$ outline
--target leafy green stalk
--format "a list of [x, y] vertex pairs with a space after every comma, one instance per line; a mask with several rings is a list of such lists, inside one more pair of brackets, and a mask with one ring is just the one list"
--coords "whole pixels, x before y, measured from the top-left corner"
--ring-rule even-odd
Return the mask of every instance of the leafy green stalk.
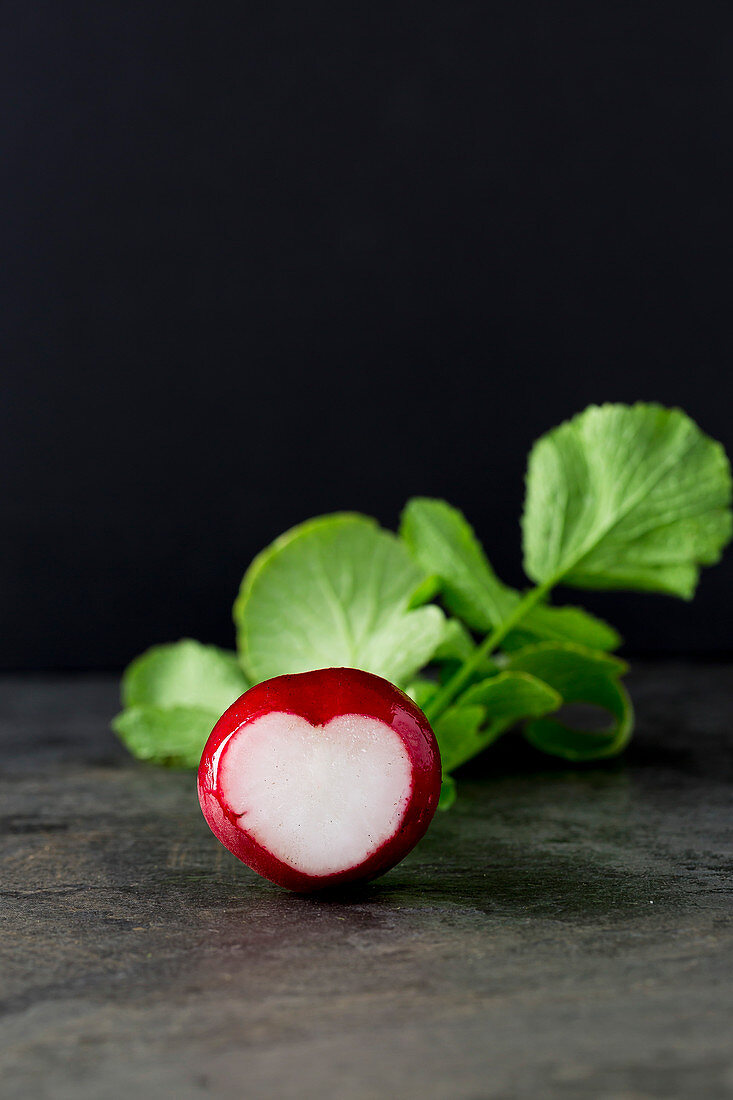
[[[400, 535], [415, 559], [432, 578], [432, 596], [438, 595], [459, 623], [483, 635], [504, 623], [514, 613], [524, 595], [502, 582], [495, 573], [474, 531], [463, 514], [445, 501], [419, 497], [410, 500], [401, 514]], [[523, 615], [521, 629], [509, 631], [503, 640], [503, 649], [514, 650], [532, 641], [569, 642], [604, 651], [617, 649], [622, 640], [613, 627], [578, 607], [556, 607], [542, 602]]]
[[[716, 562], [731, 534], [731, 481], [729, 465], [722, 446], [709, 438], [683, 412], [640, 403], [632, 407], [618, 405], [593, 406], [538, 440], [529, 459], [523, 529], [526, 571], [538, 584], [497, 623], [481, 645], [428, 704], [427, 715], [436, 721], [469, 681], [477, 663], [493, 653], [498, 646], [560, 582], [595, 588], [623, 588], [664, 592], [690, 599], [698, 580], [700, 566]], [[454, 556], [449, 557], [444, 587], [448, 592], [465, 590], [465, 562], [469, 551], [483, 572], [482, 594], [496, 581], [479, 548], [467, 544], [466, 534], [453, 517]], [[434, 534], [411, 523], [409, 504], [406, 513], [407, 542], [423, 541], [422, 560], [436, 554]], [[441, 502], [423, 501], [424, 509], [450, 508]], [[446, 560], [445, 546], [439, 547], [438, 558]], [[412, 502], [413, 512], [422, 503]]]
[[531, 673], [518, 668], [503, 671], [470, 687], [463, 696], [460, 704], [445, 710], [435, 722], [434, 731], [439, 743], [444, 774], [450, 772], [487, 747], [516, 722], [528, 718], [540, 718], [559, 709], [563, 701], [562, 696], [550, 685]]
[[432, 722], [436, 721], [460, 692], [469, 682], [476, 671], [486, 659], [494, 653], [508, 633], [521, 622], [524, 618], [546, 595], [550, 586], [540, 585], [528, 592], [504, 621], [496, 627], [464, 662], [452, 677], [427, 704], [425, 710], [426, 717]]
[[614, 628], [581, 608], [553, 606], [548, 599], [555, 585], [660, 592], [690, 599], [702, 566], [716, 563], [731, 534], [731, 475], [725, 451], [681, 411], [650, 404], [592, 406], [540, 438], [530, 453], [522, 528], [525, 573], [536, 586], [523, 594], [499, 580], [464, 515], [445, 501], [417, 498], [407, 502], [398, 537], [364, 515], [343, 513], [308, 520], [279, 537], [257, 557], [246, 572], [234, 609], [238, 654], [186, 641], [151, 649], [131, 664], [123, 679], [123, 710], [113, 725], [134, 754], [157, 763], [195, 767], [208, 733], [223, 710], [251, 684], [275, 676], [337, 665], [363, 668], [405, 687], [430, 718], [441, 748], [445, 773], [441, 807], [455, 799], [455, 784], [448, 775], [519, 721], [532, 745], [569, 760], [589, 760], [620, 753], [631, 736], [634, 712], [621, 680], [626, 665], [610, 654], [622, 641]]

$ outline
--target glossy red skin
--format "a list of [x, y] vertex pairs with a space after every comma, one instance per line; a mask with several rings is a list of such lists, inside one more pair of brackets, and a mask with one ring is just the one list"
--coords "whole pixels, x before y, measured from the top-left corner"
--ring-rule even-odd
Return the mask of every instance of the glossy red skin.
[[[441, 766], [438, 746], [431, 728], [422, 712], [407, 695], [386, 680], [363, 671], [345, 668], [332, 668], [272, 678], [248, 690], [219, 719], [205, 746], [198, 771], [198, 794], [204, 817], [217, 838], [239, 859], [262, 876], [293, 891], [308, 892], [351, 882], [368, 880], [382, 874], [397, 864], [423, 836], [437, 807], [441, 782]], [[412, 788], [407, 808], [398, 832], [359, 865], [331, 875], [312, 876], [288, 866], [263, 847], [237, 823], [237, 816], [227, 804], [218, 784], [217, 765], [226, 752], [225, 742], [250, 722], [275, 710], [300, 716], [314, 725], [323, 725], [336, 716], [351, 713], [374, 718], [389, 725], [403, 741], [412, 765]]]

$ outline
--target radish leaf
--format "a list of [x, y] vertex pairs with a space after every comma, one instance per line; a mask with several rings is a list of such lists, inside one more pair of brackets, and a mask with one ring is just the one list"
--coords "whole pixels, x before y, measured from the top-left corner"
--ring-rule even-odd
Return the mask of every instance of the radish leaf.
[[189, 639], [184, 639], [179, 642], [155, 646], [144, 652], [129, 665], [122, 679], [122, 702], [127, 707], [142, 705], [155, 705], [163, 708], [188, 705], [199, 706], [220, 714], [241, 694], [247, 689], [248, 685], [235, 653]]
[[255, 559], [245, 575], [234, 609], [240, 655], [246, 672], [255, 682], [286, 673], [296, 673], [324, 667], [354, 667], [380, 675], [402, 685], [430, 660], [445, 634], [445, 617], [435, 605], [410, 609], [416, 592], [422, 591], [426, 578], [401, 541], [370, 518], [356, 514], [346, 513], [315, 518], [285, 533]]
[[497, 675], [471, 686], [452, 707], [448, 708], [436, 721], [434, 731], [440, 747], [444, 773], [450, 772], [484, 749], [519, 720], [529, 717], [544, 715], [559, 708], [563, 700], [558, 692], [538, 678], [525, 672], [503, 671]]
[[221, 714], [198, 707], [186, 706], [165, 708], [153, 706], [135, 706], [124, 711], [113, 720], [113, 727], [130, 752], [139, 759], [166, 766], [191, 769], [197, 769], [206, 740]]
[[434, 726], [434, 731], [440, 750], [444, 776], [452, 771], [485, 747], [487, 742], [479, 741], [479, 732], [486, 717], [486, 708], [480, 705], [471, 705], [465, 706], [458, 704], [444, 711]]
[[196, 768], [206, 740], [219, 717], [249, 686], [234, 653], [188, 639], [179, 642], [152, 647], [137, 658], [128, 667], [122, 680], [122, 700], [125, 710], [113, 720], [113, 727], [132, 753], [139, 758], [173, 766]]
[[[473, 530], [461, 512], [444, 501], [425, 498], [413, 498], [404, 509], [401, 522], [401, 536], [423, 568], [440, 579], [440, 589], [444, 604], [469, 627], [484, 633], [508, 618], [521, 600], [521, 594], [500, 581], [494, 572]], [[567, 640], [599, 649], [614, 649], [620, 644], [621, 638], [611, 626], [579, 608], [539, 605], [532, 609], [522, 621], [521, 632], [512, 632], [506, 640], [505, 648], [512, 649], [537, 639]]]
[[583, 728], [568, 724], [562, 713], [538, 717], [527, 722], [524, 732], [528, 740], [542, 751], [576, 761], [585, 761], [616, 755], [624, 749], [631, 736], [633, 725], [633, 711], [628, 694], [620, 682], [620, 676], [626, 669], [624, 662], [610, 656], [566, 644], [540, 643], [525, 648], [512, 655], [508, 662], [509, 669], [539, 678], [558, 692], [564, 704], [580, 704], [606, 714], [605, 729]]
[[716, 563], [731, 534], [731, 481], [729, 464], [722, 446], [704, 434], [684, 412], [651, 404], [619, 405], [592, 406], [539, 439], [530, 453], [523, 527], [526, 574], [545, 586], [563, 582], [582, 588], [623, 588], [663, 592], [685, 598], [693, 596], [701, 566]]

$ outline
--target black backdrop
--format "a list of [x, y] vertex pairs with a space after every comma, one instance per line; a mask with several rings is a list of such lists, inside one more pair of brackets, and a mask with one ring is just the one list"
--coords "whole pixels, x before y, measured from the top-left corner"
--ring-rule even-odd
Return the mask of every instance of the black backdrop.
[[[2, 332], [7, 384], [0, 425], [3, 468], [10, 476], [3, 502], [0, 663], [11, 668], [116, 667], [149, 643], [188, 635], [228, 644], [231, 601], [249, 558], [281, 530], [314, 513], [360, 508], [393, 525], [408, 494], [444, 495], [468, 512], [505, 579], [521, 582], [518, 522], [525, 455], [534, 437], [591, 401], [649, 399], [681, 405], [733, 449], [728, 381], [731, 359], [730, 277], [732, 132], [731, 15], [726, 4], [381, 2], [366, 4], [92, 2], [63, 4], [18, 0], [3, 5], [1, 89], [6, 118], [2, 157]], [[706, 576], [694, 605], [648, 596], [596, 596], [586, 601], [621, 625], [632, 652], [721, 652], [732, 649], [733, 556]]]

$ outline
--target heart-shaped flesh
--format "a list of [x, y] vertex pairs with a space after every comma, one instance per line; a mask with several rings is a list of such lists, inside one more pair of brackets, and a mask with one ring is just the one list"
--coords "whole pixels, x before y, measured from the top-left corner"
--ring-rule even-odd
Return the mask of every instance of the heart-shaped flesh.
[[238, 819], [238, 826], [285, 864], [310, 876], [334, 875], [360, 864], [397, 832], [405, 813], [412, 785], [410, 760], [402, 739], [383, 722], [356, 714], [341, 715], [318, 727], [298, 715], [274, 712], [263, 716], [243, 727], [227, 744], [218, 765], [221, 794]]
[[437, 806], [441, 781], [441, 765], [437, 742], [424, 715], [409, 697], [388, 681], [359, 669], [330, 668], [276, 677], [250, 688], [219, 719], [204, 748], [198, 772], [198, 791], [203, 813], [214, 834], [236, 857], [269, 880], [296, 891], [312, 891], [339, 884], [371, 879], [395, 866], [423, 836]]

